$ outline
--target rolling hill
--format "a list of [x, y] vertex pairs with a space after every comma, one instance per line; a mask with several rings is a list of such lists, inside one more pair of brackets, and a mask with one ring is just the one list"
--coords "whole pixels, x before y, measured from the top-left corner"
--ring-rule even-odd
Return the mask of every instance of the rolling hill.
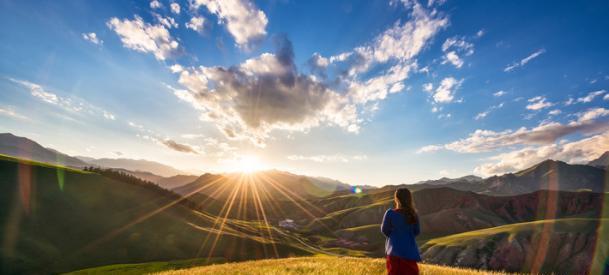
[[175, 194], [134, 178], [124, 182], [121, 177], [107, 177], [99, 174], [4, 156], [0, 156], [0, 214], [2, 243], [0, 273], [50, 273], [63, 272], [86, 267], [111, 264], [192, 258], [198, 256], [220, 258], [227, 260], [252, 259], [274, 256], [274, 249], [278, 256], [313, 254], [312, 248], [304, 245], [296, 238], [256, 221], [249, 222], [226, 219], [221, 231], [218, 217], [194, 210], [187, 202]]
[[523, 223], [518, 223], [452, 235], [427, 241], [421, 248], [422, 254], [427, 262], [494, 270], [504, 270], [518, 272], [548, 273], [557, 272], [561, 274], [602, 274], [609, 256], [609, 245], [608, 230], [596, 230], [609, 227], [609, 219], [569, 218], [565, 219], [542, 220]]
[[147, 172], [164, 177], [170, 177], [178, 175], [183, 175], [187, 173], [167, 165], [152, 161], [142, 159], [112, 158], [101, 158], [99, 159], [83, 157], [79, 157], [87, 162], [88, 164], [107, 168], [120, 168], [136, 172]]
[[9, 133], [0, 133], [0, 154], [3, 154], [36, 161], [73, 167], [83, 167], [87, 166], [87, 163], [77, 158], [66, 155], [55, 150], [54, 149], [46, 148], [28, 138], [16, 136]]

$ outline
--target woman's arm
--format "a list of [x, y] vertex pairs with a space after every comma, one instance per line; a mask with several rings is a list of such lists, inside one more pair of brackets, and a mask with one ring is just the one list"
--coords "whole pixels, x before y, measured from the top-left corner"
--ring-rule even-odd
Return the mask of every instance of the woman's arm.
[[417, 221], [414, 225], [413, 232], [414, 236], [418, 236], [420, 233], [420, 224], [418, 219], [417, 217]]
[[391, 229], [391, 224], [389, 216], [389, 210], [387, 210], [384, 215], [383, 220], [381, 226], [381, 230], [383, 234], [387, 237], [391, 234], [392, 228]]

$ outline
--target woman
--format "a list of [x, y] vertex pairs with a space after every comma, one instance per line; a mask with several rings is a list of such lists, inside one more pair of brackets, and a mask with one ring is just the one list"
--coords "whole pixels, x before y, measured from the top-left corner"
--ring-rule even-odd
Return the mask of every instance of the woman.
[[414, 207], [413, 197], [410, 191], [406, 188], [400, 188], [396, 190], [394, 197], [395, 209], [386, 210], [381, 227], [382, 232], [386, 237], [386, 253], [387, 257], [386, 266], [389, 275], [415, 275], [419, 274], [417, 263], [421, 260], [418, 247], [415, 241], [415, 237], [420, 233], [420, 227], [418, 217]]

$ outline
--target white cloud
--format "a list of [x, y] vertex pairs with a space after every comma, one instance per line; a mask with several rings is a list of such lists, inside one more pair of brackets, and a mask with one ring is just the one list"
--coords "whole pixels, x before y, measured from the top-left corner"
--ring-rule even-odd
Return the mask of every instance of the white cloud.
[[452, 64], [457, 68], [461, 68], [464, 63], [464, 61], [457, 55], [455, 51], [451, 51], [447, 53], [446, 53], [444, 57], [444, 62], [443, 60], [442, 64], [450, 63]]
[[332, 155], [314, 155], [310, 156], [296, 155], [291, 155], [286, 158], [293, 161], [310, 161], [323, 163], [324, 162], [342, 162], [346, 163], [352, 161], [360, 161], [368, 159], [366, 155], [357, 155], [349, 156], [338, 154]]
[[459, 55], [471, 56], [474, 52], [474, 46], [472, 43], [465, 41], [465, 39], [461, 37], [452, 37], [447, 39], [446, 39], [442, 46], [442, 51], [445, 53], [442, 64], [450, 63], [457, 68], [461, 68], [464, 63], [463, 59]]
[[544, 122], [533, 128], [522, 127], [516, 130], [507, 130], [499, 132], [488, 130], [477, 130], [470, 134], [469, 137], [462, 139], [443, 145], [443, 149], [449, 150], [462, 153], [474, 153], [485, 152], [512, 146], [525, 145], [543, 145], [550, 144], [562, 137], [576, 133], [580, 133], [586, 135], [592, 135], [609, 130], [609, 124], [604, 117], [609, 116], [609, 110], [602, 108], [593, 108], [581, 113], [577, 114], [577, 120], [573, 120], [566, 124], [562, 124], [557, 122]]
[[494, 105], [490, 107], [486, 110], [477, 114], [474, 118], [476, 119], [474, 120], [479, 120], [487, 117], [489, 113], [490, 113], [495, 110], [503, 107], [504, 105], [504, 103], [501, 103], [497, 105]]
[[183, 71], [184, 70], [183, 66], [182, 66], [179, 64], [175, 64], [171, 66], [170, 65], [170, 69], [172, 73], [179, 73]]
[[587, 103], [591, 102], [597, 97], [601, 96], [607, 92], [604, 90], [597, 90], [599, 91], [595, 91], [588, 93], [585, 97], [581, 97], [576, 100], [576, 102], [581, 103]]
[[571, 142], [562, 142], [539, 146], [531, 146], [501, 154], [488, 158], [489, 162], [481, 164], [475, 168], [474, 173], [487, 176], [512, 172], [524, 169], [547, 159], [560, 160], [571, 163], [586, 163], [598, 157], [605, 152], [609, 150], [609, 131], [577, 141]]
[[423, 87], [422, 85], [424, 91], [427, 92], [432, 92], [433, 90], [433, 84], [431, 83], [425, 83], [424, 85], [423, 83]]
[[0, 107], [0, 115], [6, 116], [17, 119], [24, 120], [28, 120], [30, 119], [25, 116], [20, 114], [11, 109], [7, 108], [4, 108]]
[[214, 0], [195, 0], [191, 2], [195, 10], [202, 6], [206, 7], [210, 13], [215, 14], [218, 18], [220, 24], [226, 25], [227, 30], [234, 38], [237, 45], [243, 48], [247, 48], [248, 44], [265, 36], [268, 20], [264, 12], [258, 9], [254, 4], [247, 0], [224, 0], [220, 1]]
[[200, 33], [204, 30], [205, 18], [201, 16], [195, 16], [191, 18], [189, 22], [185, 23], [185, 27], [193, 30]]
[[158, 8], [162, 7], [162, 4], [157, 0], [152, 0], [150, 3], [150, 8], [154, 9], [158, 9]]
[[416, 151], [417, 154], [434, 152], [438, 151], [444, 148], [444, 146], [442, 145], [428, 145], [422, 147]]
[[177, 28], [179, 26], [177, 22], [176, 22], [174, 18], [168, 16], [164, 17], [162, 15], [155, 13], [153, 13], [153, 17], [162, 25], [169, 29], [173, 28]]
[[551, 110], [551, 111], [547, 113], [550, 115], [554, 116], [558, 115], [562, 113], [562, 111], [558, 109], [553, 109], [555, 110]]
[[550, 107], [554, 105], [553, 103], [549, 102], [547, 102], [545, 97], [540, 96], [536, 96], [536, 97], [531, 98], [527, 101], [530, 103], [526, 106], [526, 109], [535, 111]]
[[10, 78], [7, 78], [12, 82], [19, 84], [29, 90], [32, 96], [44, 102], [58, 107], [66, 111], [77, 113], [86, 113], [114, 120], [116, 118], [112, 114], [105, 110], [80, 99], [72, 97], [64, 97], [50, 91], [41, 85], [29, 81]]
[[477, 38], [478, 37], [480, 37], [485, 36], [483, 35], [487, 32], [483, 29], [482, 29], [480, 30], [476, 33]]
[[170, 6], [171, 12], [175, 14], [180, 14], [180, 6], [179, 4], [174, 2], [175, 3], [171, 3]]
[[607, 101], [608, 99], [609, 101], [609, 94], [606, 94], [603, 98], [603, 100]]
[[99, 39], [96, 34], [97, 33], [92, 32], [88, 33], [82, 33], [82, 38], [94, 44], [99, 45], [103, 44], [103, 40]]
[[463, 80], [458, 80], [453, 77], [447, 77], [442, 80], [440, 84], [435, 91], [433, 98], [436, 103], [449, 103], [453, 101], [455, 92], [460, 86]]
[[513, 71], [516, 68], [524, 66], [533, 59], [536, 58], [542, 54], [546, 52], [546, 50], [542, 48], [534, 52], [533, 53], [517, 62], [515, 62], [505, 67], [504, 71], [507, 72]]
[[152, 53], [157, 60], [164, 60], [174, 53], [178, 48], [179, 45], [177, 41], [172, 38], [168, 30], [162, 24], [156, 25], [145, 23], [141, 17], [137, 16], [132, 20], [124, 19], [123, 21], [115, 17], [111, 18], [107, 23], [108, 27], [117, 33], [120, 37], [124, 47], [145, 53]]
[[507, 94], [505, 91], [501, 90], [498, 91], [492, 94], [494, 95], [492, 96], [499, 97], [503, 96]]

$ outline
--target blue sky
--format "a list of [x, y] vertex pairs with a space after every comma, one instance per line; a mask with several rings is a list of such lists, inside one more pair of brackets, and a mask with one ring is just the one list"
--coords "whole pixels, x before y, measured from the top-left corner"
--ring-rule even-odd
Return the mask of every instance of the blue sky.
[[98, 157], [150, 159], [193, 172], [239, 170], [245, 159], [261, 168], [276, 168], [304, 174], [332, 177], [354, 184], [379, 185], [405, 183], [444, 176], [455, 177], [473, 173], [484, 176], [516, 171], [550, 157], [573, 163], [586, 163], [609, 149], [609, 34], [609, 5], [604, 1], [568, 2], [450, 1], [263, 1], [156, 1], [0, 1], [0, 130], [27, 137], [68, 154]]

